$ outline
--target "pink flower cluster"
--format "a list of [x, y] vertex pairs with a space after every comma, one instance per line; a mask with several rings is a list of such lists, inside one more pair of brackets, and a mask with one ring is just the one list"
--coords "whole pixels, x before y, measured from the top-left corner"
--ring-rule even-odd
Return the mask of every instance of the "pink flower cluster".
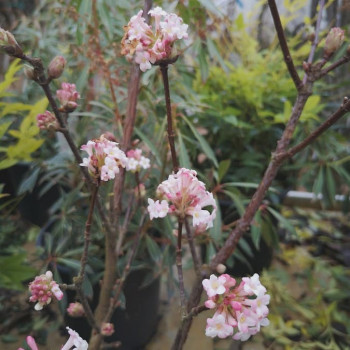
[[266, 326], [270, 323], [267, 318], [269, 311], [268, 306], [271, 297], [266, 293], [266, 289], [260, 282], [258, 273], [250, 277], [245, 277], [240, 284], [236, 287], [236, 280], [227, 274], [222, 274], [219, 278], [212, 274], [209, 279], [202, 280], [203, 287], [207, 293], [209, 299], [205, 302], [205, 307], [216, 310], [213, 318], [207, 318], [206, 335], [210, 337], [215, 337], [224, 338], [233, 335], [233, 339], [244, 341], [253, 335], [260, 331], [261, 326]]
[[54, 114], [49, 111], [44, 111], [46, 112], [42, 114], [38, 114], [36, 118], [37, 124], [38, 127], [42, 130], [54, 130], [58, 128], [60, 126], [59, 125]]
[[70, 303], [67, 309], [67, 313], [72, 317], [82, 317], [85, 313], [84, 309], [82, 304], [78, 302], [73, 302], [75, 303]]
[[[183, 218], [187, 216], [192, 216], [193, 220], [193, 226], [196, 226], [203, 231], [213, 226], [213, 221], [216, 216], [216, 204], [212, 194], [205, 189], [205, 184], [197, 179], [197, 174], [194, 170], [190, 170], [182, 167], [177, 173], [169, 176], [168, 180], [163, 181], [157, 188], [157, 196], [162, 199], [161, 201], [157, 200], [148, 199], [148, 209], [151, 220], [154, 218], [162, 218], [168, 214], [174, 214], [179, 217]], [[205, 209], [202, 209], [209, 206], [213, 207], [211, 213]]]
[[151, 68], [151, 64], [162, 60], [171, 59], [173, 55], [173, 46], [175, 41], [181, 39], [188, 37], [187, 29], [188, 25], [183, 23], [182, 19], [174, 13], [168, 13], [158, 6], [147, 13], [154, 19], [154, 28], [147, 24], [142, 16], [143, 12], [141, 9], [137, 15], [131, 18], [127, 26], [124, 27], [125, 34], [122, 40], [122, 54], [130, 58], [136, 53], [135, 58], [135, 62], [139, 64], [140, 68], [143, 72]]
[[[66, 327], [70, 336], [66, 343], [61, 348], [60, 350], [69, 350], [73, 347], [73, 350], [87, 350], [88, 348], [88, 343], [80, 337], [78, 333], [68, 327]], [[27, 336], [26, 341], [31, 350], [39, 350], [34, 338], [30, 336]], [[18, 350], [25, 350], [22, 348], [18, 348]]]
[[80, 94], [76, 91], [76, 87], [75, 84], [66, 83], [62, 83], [61, 85], [61, 89], [57, 90], [56, 94], [58, 99], [61, 104], [61, 109], [65, 112], [69, 112], [67, 113], [74, 111], [77, 107], [78, 106], [77, 101], [80, 97]]
[[63, 297], [63, 293], [60, 289], [57, 283], [53, 280], [53, 276], [51, 271], [47, 271], [46, 273], [36, 277], [29, 285], [29, 290], [32, 294], [29, 299], [32, 302], [37, 302], [35, 306], [35, 310], [42, 310], [43, 306], [49, 304], [54, 296], [60, 301]]
[[99, 139], [91, 140], [85, 145], [81, 146], [81, 150], [88, 152], [88, 157], [83, 159], [83, 163], [79, 164], [82, 166], [86, 166], [93, 177], [99, 179], [103, 181], [107, 181], [115, 178], [115, 175], [119, 173], [119, 168], [121, 167], [125, 168], [128, 162], [128, 160], [124, 152], [119, 149], [116, 142], [111, 141], [106, 138], [102, 135]]
[[126, 170], [134, 172], [138, 172], [142, 169], [148, 169], [150, 166], [150, 160], [142, 155], [142, 150], [140, 149], [136, 149], [134, 150], [130, 150], [126, 153], [127, 157], [127, 159]]

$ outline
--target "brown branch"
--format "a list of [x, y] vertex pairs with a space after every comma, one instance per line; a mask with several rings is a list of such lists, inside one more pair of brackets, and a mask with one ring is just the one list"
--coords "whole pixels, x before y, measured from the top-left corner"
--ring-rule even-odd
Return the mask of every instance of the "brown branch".
[[99, 332], [99, 328], [96, 323], [91, 309], [82, 289], [83, 284], [85, 276], [85, 270], [87, 262], [88, 256], [88, 249], [91, 241], [90, 234], [93, 217], [93, 213], [98, 191], [99, 186], [95, 186], [94, 190], [93, 190], [87, 219], [85, 227], [84, 238], [84, 246], [80, 264], [80, 270], [78, 276], [73, 279], [74, 284], [76, 288], [76, 291], [79, 297], [84, 308], [86, 318], [92, 328]]
[[336, 122], [347, 113], [350, 112], [350, 102], [349, 98], [345, 97], [343, 103], [339, 109], [334, 113], [323, 123], [315, 130], [305, 139], [297, 145], [291, 148], [283, 154], [277, 155], [284, 159], [293, 157], [294, 155], [302, 150], [310, 144], [323, 133], [328, 129]]
[[190, 226], [188, 222], [188, 218], [186, 216], [184, 220], [186, 230], [187, 238], [189, 245], [193, 261], [195, 271], [198, 278], [201, 277], [201, 263], [200, 258], [197, 253], [196, 250], [193, 238], [193, 235]]
[[[106, 233], [105, 240], [105, 268], [98, 305], [95, 311], [95, 315], [97, 322], [102, 322], [109, 309], [111, 297], [116, 278], [116, 267], [117, 263], [116, 246], [117, 239], [119, 228], [119, 217], [122, 210], [122, 197], [125, 178], [125, 169], [121, 169], [119, 175], [115, 180], [113, 189], [114, 195], [112, 203], [114, 215], [112, 215], [112, 227], [115, 229]], [[123, 132], [123, 138], [121, 145], [124, 152], [130, 145], [132, 136], [134, 129], [136, 117], [136, 113], [137, 99], [139, 91], [140, 75], [139, 67], [133, 63], [131, 70], [130, 78], [128, 88], [128, 96], [125, 122]], [[89, 350], [99, 350], [103, 340], [101, 335], [93, 332], [89, 344]], [[148, 12], [152, 6], [152, 0], [145, 0], [144, 5], [144, 15], [146, 19]]]
[[[310, 53], [307, 62], [310, 66], [312, 64], [317, 45], [318, 45], [319, 34], [321, 21], [322, 17], [322, 13], [324, 8], [325, 2], [325, 0], [320, 0], [319, 5], [319, 10], [316, 23], [315, 30], [315, 34], [314, 39], [312, 43]], [[303, 79], [303, 84], [305, 84], [307, 80], [307, 72], [306, 72]]]
[[176, 265], [178, 274], [179, 284], [180, 300], [181, 304], [182, 316], [183, 317], [187, 314], [186, 309], [186, 299], [185, 295], [184, 282], [182, 264], [182, 245], [181, 247], [182, 239], [182, 231], [183, 223], [181, 219], [179, 217], [178, 222], [178, 233], [177, 238], [176, 259]]
[[137, 250], [139, 244], [142, 231], [144, 222], [147, 214], [145, 213], [144, 213], [141, 218], [139, 226], [135, 237], [133, 243], [126, 265], [124, 269], [121, 277], [118, 281], [117, 285], [117, 289], [114, 295], [111, 299], [110, 306], [105, 318], [104, 322], [109, 322], [115, 308], [118, 304], [119, 299], [123, 286], [131, 267], [132, 262], [136, 254]]
[[281, 22], [277, 6], [275, 0], [268, 0], [268, 2], [273, 19], [275, 27], [278, 37], [281, 48], [284, 58], [286, 64], [291, 77], [293, 81], [295, 86], [298, 91], [302, 89], [303, 85], [297, 72], [292, 58], [290, 53], [286, 39]]
[[167, 128], [168, 140], [171, 153], [174, 174], [177, 172], [179, 167], [176, 153], [175, 144], [175, 134], [173, 128], [173, 123], [171, 107], [170, 91], [169, 87], [168, 72], [168, 63], [160, 63], [160, 68], [162, 75], [164, 90], [166, 106], [167, 120]]
[[333, 63], [316, 74], [316, 79], [319, 79], [323, 77], [338, 67], [350, 61], [350, 54], [349, 56], [348, 54], [344, 56], [337, 61]]

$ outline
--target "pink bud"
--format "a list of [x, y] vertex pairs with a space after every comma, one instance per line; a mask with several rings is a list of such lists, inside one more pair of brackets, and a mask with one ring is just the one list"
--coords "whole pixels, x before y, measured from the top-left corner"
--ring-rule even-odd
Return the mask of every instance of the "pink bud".
[[114, 325], [111, 323], [103, 323], [101, 327], [101, 334], [105, 336], [109, 336], [113, 334], [114, 332]]
[[31, 349], [32, 350], [38, 350], [38, 348], [35, 341], [33, 337], [29, 336], [27, 336], [26, 340], [28, 345]]
[[48, 75], [51, 79], [55, 79], [59, 78], [62, 74], [64, 70], [66, 63], [66, 61], [64, 57], [62, 56], [57, 56], [53, 58], [48, 67]]
[[58, 128], [58, 123], [55, 117], [51, 112], [47, 111], [46, 112], [42, 114], [38, 114], [36, 118], [37, 122], [37, 126], [42, 130], [47, 130], [52, 129], [54, 130]]
[[81, 317], [85, 314], [84, 309], [81, 303], [77, 302], [73, 303], [70, 303], [68, 308], [67, 309], [67, 313], [72, 317]]
[[2, 28], [0, 26], [0, 46], [18, 46], [18, 44], [13, 35], [13, 34], [8, 31], [6, 31]]
[[344, 41], [344, 32], [345, 31], [340, 28], [336, 27], [333, 27], [329, 32], [326, 38], [324, 49], [325, 53], [325, 56], [328, 57], [330, 56], [336, 51], [340, 48]]

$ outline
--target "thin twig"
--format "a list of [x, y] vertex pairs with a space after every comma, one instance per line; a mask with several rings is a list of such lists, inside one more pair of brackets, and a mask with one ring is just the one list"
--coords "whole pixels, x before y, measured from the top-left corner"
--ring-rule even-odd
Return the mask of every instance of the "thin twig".
[[319, 72], [316, 76], [316, 79], [319, 79], [326, 75], [338, 67], [350, 61], [350, 55], [345, 55], [347, 56], [344, 56], [337, 61], [333, 63]]
[[182, 317], [185, 317], [187, 313], [186, 310], [186, 299], [185, 295], [184, 282], [182, 264], [182, 230], [183, 224], [181, 219], [179, 217], [178, 222], [178, 233], [177, 238], [176, 259], [176, 265], [178, 274], [179, 284], [180, 298], [182, 314]]
[[319, 37], [320, 27], [322, 16], [323, 11], [325, 4], [325, 0], [320, 0], [319, 5], [319, 9], [317, 18], [316, 23], [315, 30], [314, 35], [315, 33], [314, 39], [312, 43], [311, 49], [309, 55], [307, 62], [310, 63], [312, 63], [318, 43], [319, 43]]
[[144, 223], [147, 213], [146, 212], [142, 215], [136, 235], [134, 239], [132, 247], [125, 267], [123, 271], [123, 273], [117, 284], [117, 289], [111, 301], [109, 309], [105, 317], [105, 322], [108, 322], [112, 316], [113, 312], [115, 308], [118, 304], [119, 299], [123, 286], [131, 267], [132, 262], [136, 254], [139, 244], [142, 231]]
[[275, 27], [278, 37], [281, 48], [284, 58], [286, 64], [291, 77], [297, 90], [299, 91], [303, 85], [297, 72], [292, 58], [290, 53], [281, 22], [279, 13], [276, 4], [275, 0], [268, 0], [268, 2], [273, 19]]
[[187, 237], [191, 253], [195, 270], [197, 277], [201, 277], [201, 263], [200, 258], [197, 253], [196, 250], [193, 238], [193, 235], [187, 218], [186, 216], [184, 220], [186, 231]]
[[73, 279], [74, 285], [75, 283], [77, 293], [79, 297], [84, 308], [85, 314], [88, 321], [91, 326], [99, 333], [99, 328], [96, 323], [92, 311], [88, 302], [83, 292], [82, 287], [84, 281], [85, 275], [85, 270], [87, 262], [88, 256], [88, 250], [91, 239], [90, 234], [93, 216], [93, 213], [98, 191], [99, 186], [95, 186], [94, 190], [93, 190], [87, 219], [85, 227], [84, 238], [84, 246], [80, 264], [80, 270], [78, 276]]
[[192, 308], [192, 310], [183, 318], [182, 322], [189, 320], [187, 319], [191, 319], [196, 316], [200, 313], [204, 311], [206, 311], [209, 309], [204, 305], [199, 305], [199, 306]]
[[160, 68], [162, 75], [164, 88], [165, 100], [166, 104], [167, 122], [167, 128], [168, 140], [171, 153], [172, 163], [173, 167], [173, 171], [176, 173], [179, 167], [176, 153], [175, 142], [175, 134], [173, 128], [173, 123], [171, 107], [170, 91], [169, 87], [168, 70], [168, 63], [162, 63], [161, 65], [160, 63]]
[[286, 158], [290, 158], [294, 156], [294, 155], [302, 150], [310, 144], [328, 129], [336, 122], [347, 113], [350, 112], [350, 102], [349, 98], [345, 97], [342, 106], [334, 113], [323, 123], [315, 130], [305, 139], [301, 142], [287, 151], [283, 154], [281, 154], [281, 157]]

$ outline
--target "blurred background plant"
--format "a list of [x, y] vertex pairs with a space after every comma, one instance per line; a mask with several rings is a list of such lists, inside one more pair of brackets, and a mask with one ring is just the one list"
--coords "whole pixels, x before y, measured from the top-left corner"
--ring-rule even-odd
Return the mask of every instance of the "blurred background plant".
[[[266, 6], [260, 0], [249, 19], [239, 12], [239, 2], [227, 2], [227, 12], [209, 0], [172, 2], [154, 1], [156, 5], [179, 12], [193, 33], [182, 58], [169, 70], [180, 166], [197, 169], [200, 178], [217, 196], [219, 211], [213, 228], [200, 239], [203, 255], [208, 262], [240, 216], [270, 157], [270, 153], [282, 132], [295, 98], [295, 91], [285, 66], [276, 38], [270, 35], [265, 22]], [[84, 192], [80, 174], [69, 151], [60, 135], [43, 134], [33, 125], [35, 116], [46, 109], [47, 104], [32, 81], [24, 79], [19, 62], [13, 61], [3, 70], [4, 79], [0, 86], [0, 133], [1, 137], [0, 160], [2, 190], [1, 207], [3, 212], [1, 230], [2, 271], [9, 271], [12, 263], [17, 270], [22, 269], [23, 276], [16, 273], [0, 274], [0, 287], [17, 288], [34, 275], [34, 270], [21, 265], [28, 260], [22, 247], [29, 240], [38, 240], [37, 257], [29, 262], [38, 269], [53, 268], [56, 280], [60, 279], [56, 266], [69, 267], [73, 276], [79, 266], [82, 238], [77, 232], [82, 232], [87, 209], [87, 196]], [[78, 109], [70, 114], [69, 125], [78, 146], [106, 131], [113, 132], [118, 142], [122, 135], [122, 122], [125, 117], [129, 64], [120, 54], [120, 42], [123, 35], [123, 27], [134, 13], [144, 5], [141, 1], [61, 1], [36, 1], [31, 14], [11, 22], [11, 29], [15, 28], [16, 37], [32, 56], [40, 56], [47, 65], [55, 55], [63, 55], [69, 63], [59, 81], [74, 82], [81, 96]], [[283, 168], [256, 216], [250, 233], [240, 241], [239, 247], [228, 263], [236, 276], [259, 271], [271, 263], [273, 252], [280, 249], [279, 241], [285, 237], [299, 237], [294, 223], [279, 210], [289, 189], [304, 189], [323, 196], [323, 208], [332, 208], [337, 193], [349, 197], [348, 121], [344, 119]], [[136, 134], [132, 144], [144, 150], [153, 163], [152, 170], [139, 174], [149, 193], [154, 193], [157, 185], [170, 173], [165, 126], [165, 108], [161, 78], [154, 66], [142, 76], [137, 111]], [[154, 221], [152, 230], [144, 234], [134, 268], [146, 267], [149, 271], [145, 284], [166, 271], [172, 276], [175, 247], [171, 220]], [[318, 83], [304, 111], [294, 143], [304, 138], [339, 102], [345, 83], [343, 78], [350, 67], [344, 66], [340, 77], [336, 74], [326, 82]], [[285, 11], [282, 19], [297, 66], [301, 67], [310, 48], [308, 26], [316, 20], [298, 15], [306, 1], [284, 1]], [[96, 214], [87, 281], [83, 287], [89, 295], [101, 275], [103, 252], [103, 226]], [[119, 259], [121, 272], [126, 262], [124, 254], [133, 242], [140, 214], [137, 210]], [[329, 2], [324, 28], [334, 25], [334, 18], [346, 17], [350, 11], [334, 7], [335, 2]], [[137, 183], [135, 178], [127, 178], [127, 194], [133, 193]], [[327, 278], [334, 278], [335, 289], [342, 289], [332, 268]], [[113, 191], [110, 184], [101, 189], [103, 198]], [[29, 213], [25, 214], [25, 200], [32, 200]], [[16, 207], [27, 222], [14, 222], [19, 216]], [[346, 49], [345, 44], [336, 56], [342, 57]], [[169, 291], [177, 279], [169, 278]], [[315, 260], [313, 266], [325, 266]], [[15, 251], [18, 259], [9, 257]], [[343, 209], [347, 213], [347, 199]], [[311, 14], [315, 4], [311, 1]], [[273, 322], [279, 328], [280, 321]], [[18, 230], [25, 233], [19, 237]]]

